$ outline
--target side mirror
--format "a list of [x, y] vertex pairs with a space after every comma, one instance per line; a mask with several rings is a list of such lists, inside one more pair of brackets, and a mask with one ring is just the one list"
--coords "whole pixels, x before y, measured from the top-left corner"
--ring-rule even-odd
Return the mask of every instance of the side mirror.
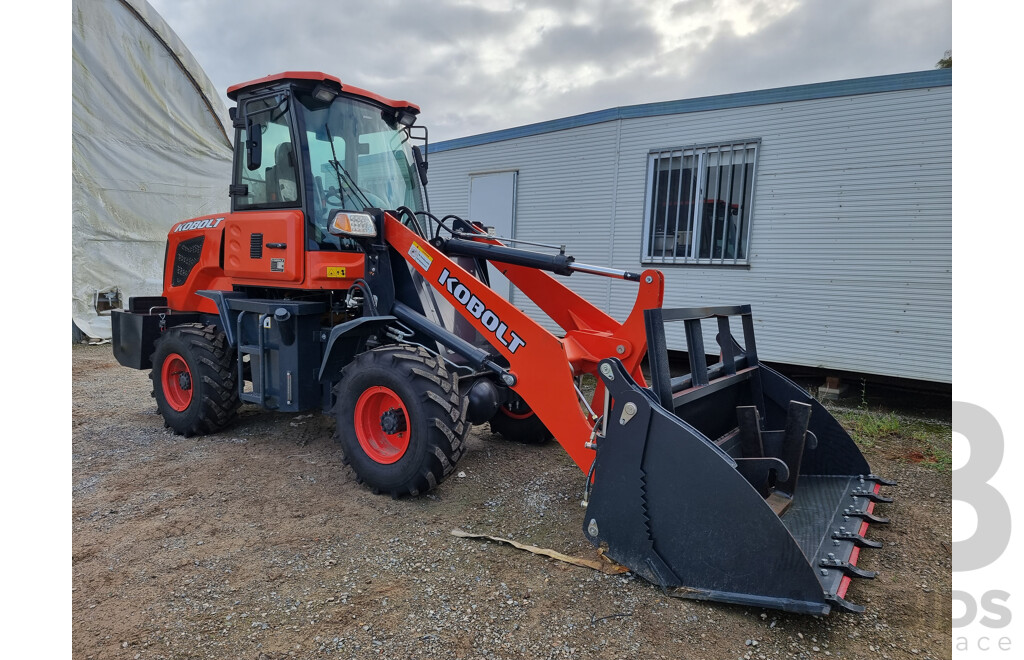
[[418, 174], [422, 185], [427, 186], [427, 172], [428, 164], [419, 146], [420, 145], [413, 145], [412, 150], [417, 167]]
[[251, 171], [258, 169], [261, 165], [262, 151], [262, 126], [258, 123], [249, 118], [246, 125], [247, 137], [246, 141], [247, 161], [247, 168]]

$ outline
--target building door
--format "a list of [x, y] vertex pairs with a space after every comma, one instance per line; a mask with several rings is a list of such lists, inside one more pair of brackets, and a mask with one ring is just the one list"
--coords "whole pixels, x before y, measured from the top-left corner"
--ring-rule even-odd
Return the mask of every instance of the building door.
[[[469, 219], [494, 228], [495, 236], [513, 238], [515, 229], [515, 211], [517, 171], [470, 175]], [[492, 289], [512, 302], [512, 288], [510, 282], [496, 270], [493, 264], [489, 264], [488, 271]]]

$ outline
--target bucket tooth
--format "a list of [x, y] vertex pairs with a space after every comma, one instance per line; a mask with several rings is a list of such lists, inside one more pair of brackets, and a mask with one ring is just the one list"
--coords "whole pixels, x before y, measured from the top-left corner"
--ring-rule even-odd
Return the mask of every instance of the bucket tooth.
[[861, 519], [866, 522], [873, 524], [890, 524], [890, 518], [880, 517], [866, 511], [848, 510], [843, 512], [844, 517], [856, 517]]
[[881, 549], [883, 546], [882, 542], [868, 539], [862, 535], [853, 532], [842, 530], [832, 533], [832, 538], [841, 541], [852, 541], [856, 547], [861, 548]]
[[864, 477], [865, 480], [874, 482], [884, 486], [898, 486], [897, 482], [885, 479], [873, 474], [869, 474]]
[[835, 609], [849, 613], [860, 614], [866, 612], [865, 607], [852, 603], [836, 595], [830, 595], [825, 595], [825, 600]]
[[858, 498], [865, 498], [872, 502], [879, 503], [892, 503], [893, 499], [888, 497], [882, 496], [875, 492], [858, 488], [851, 491], [851, 497]]
[[862, 569], [851, 563], [834, 558], [827, 558], [819, 561], [819, 566], [826, 569], [834, 569], [842, 571], [846, 576], [868, 579], [875, 579], [877, 572]]

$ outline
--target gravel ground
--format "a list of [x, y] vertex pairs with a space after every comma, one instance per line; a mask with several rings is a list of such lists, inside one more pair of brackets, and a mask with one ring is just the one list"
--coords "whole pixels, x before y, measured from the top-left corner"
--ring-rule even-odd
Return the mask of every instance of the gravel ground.
[[[869, 608], [864, 615], [838, 614], [817, 618], [746, 607], [665, 598], [657, 587], [631, 576], [609, 576], [490, 542], [452, 537], [451, 528], [501, 536], [582, 556], [596, 556], [581, 530], [583, 476], [557, 443], [536, 447], [510, 444], [476, 426], [455, 475], [426, 497], [397, 500], [374, 495], [356, 483], [333, 439], [333, 421], [327, 416], [267, 413], [246, 405], [231, 428], [208, 437], [184, 438], [165, 430], [150, 394], [149, 374], [117, 366], [109, 346], [77, 345], [73, 351], [72, 617], [74, 658], [602, 658], [949, 658], [951, 654], [951, 483], [949, 471], [921, 460], [913, 438], [897, 436], [865, 449], [874, 471], [901, 483], [887, 491], [897, 502], [878, 507], [894, 524], [871, 527], [870, 536], [886, 543], [882, 550], [864, 552], [861, 567], [879, 571], [878, 579], [855, 581], [848, 598]], [[949, 423], [941, 423], [930, 443], [950, 447]]]

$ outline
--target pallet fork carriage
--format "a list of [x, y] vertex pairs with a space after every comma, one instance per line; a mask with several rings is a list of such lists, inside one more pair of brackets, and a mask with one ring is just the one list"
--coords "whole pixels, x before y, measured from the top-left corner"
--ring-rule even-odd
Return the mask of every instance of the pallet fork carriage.
[[[236, 143], [231, 213], [181, 222], [169, 231], [163, 296], [130, 299], [128, 311], [113, 313], [114, 353], [123, 365], [151, 371], [158, 408], [168, 426], [180, 434], [212, 433], [230, 424], [242, 401], [281, 412], [321, 408], [334, 414], [346, 462], [369, 488], [396, 496], [425, 493], [453, 472], [472, 424], [490, 423], [492, 429], [509, 438], [536, 443], [553, 436], [585, 474], [584, 535], [612, 558], [673, 595], [819, 614], [863, 610], [845, 599], [852, 578], [874, 575], [855, 566], [861, 549], [881, 545], [864, 537], [869, 524], [887, 522], [873, 514], [884, 480], [874, 475], [851, 438], [828, 412], [793, 383], [758, 361], [749, 306], [664, 309], [664, 276], [654, 269], [636, 273], [578, 263], [563, 250], [550, 254], [513, 247], [473, 223], [450, 215], [440, 219], [418, 206], [426, 180], [426, 160], [413, 142], [417, 106], [379, 96], [315, 72], [287, 72], [230, 88]], [[559, 282], [576, 272], [636, 282], [636, 302], [621, 323]], [[491, 264], [563, 330], [555, 335], [489, 287], [487, 264]], [[692, 367], [685, 377], [669, 374], [665, 324], [682, 322]], [[707, 366], [702, 324], [715, 324], [719, 363]], [[579, 386], [584, 374], [595, 377], [596, 392], [587, 398]], [[648, 357], [650, 384], [640, 367]]]

